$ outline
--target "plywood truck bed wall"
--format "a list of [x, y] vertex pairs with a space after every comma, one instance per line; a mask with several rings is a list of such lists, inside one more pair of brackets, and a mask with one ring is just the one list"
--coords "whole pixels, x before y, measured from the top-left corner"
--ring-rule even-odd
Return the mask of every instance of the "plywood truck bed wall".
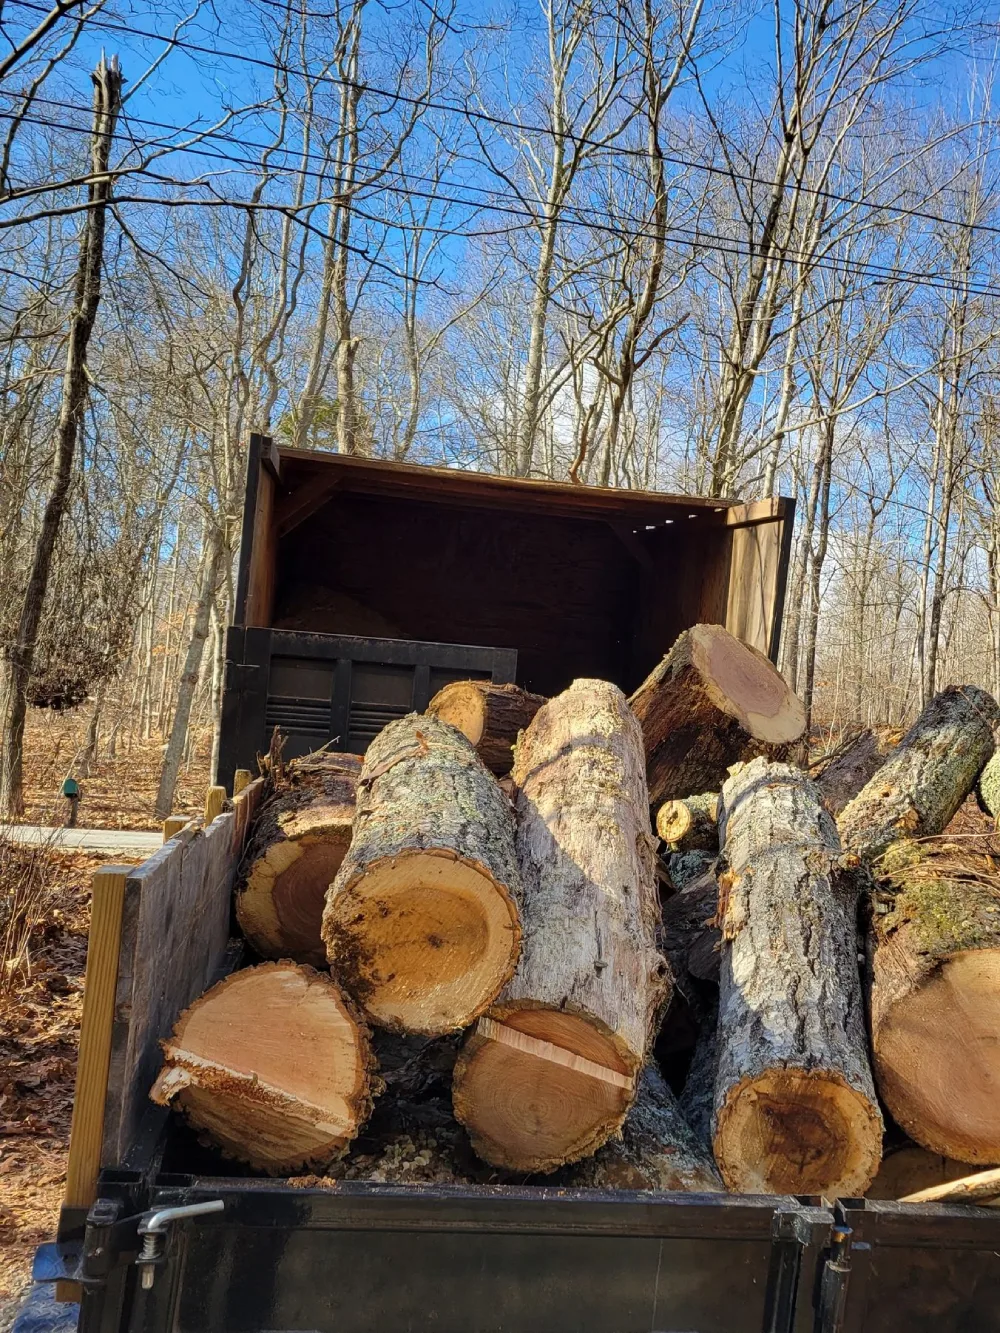
[[507, 478], [278, 447], [266, 436], [251, 441], [234, 626], [229, 631], [219, 781], [252, 763], [274, 724], [290, 735], [293, 755], [335, 738], [336, 748], [361, 750], [387, 720], [425, 703], [448, 680], [475, 676], [516, 682], [537, 693], [553, 694], [579, 676], [603, 677], [631, 692], [682, 629], [699, 622], [719, 623], [773, 657], [777, 656], [795, 502], [784, 497], [753, 503]]

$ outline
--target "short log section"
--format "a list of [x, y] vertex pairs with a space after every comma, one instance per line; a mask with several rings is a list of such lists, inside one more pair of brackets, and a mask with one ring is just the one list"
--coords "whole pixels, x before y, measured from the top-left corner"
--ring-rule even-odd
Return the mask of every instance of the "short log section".
[[288, 962], [269, 962], [234, 973], [207, 992], [181, 1015], [171, 1037], [162, 1044], [166, 1062], [149, 1095], [155, 1103], [179, 1108], [202, 1137], [231, 1157], [275, 1176], [327, 1164], [344, 1152], [371, 1111], [372, 1061], [368, 1032], [336, 985], [325, 974]]
[[858, 957], [856, 898], [851, 878], [838, 867], [840, 848], [835, 826], [814, 785], [797, 769], [758, 758], [735, 772], [723, 786], [722, 832], [727, 871], [720, 879], [720, 918], [723, 933], [714, 1128], [714, 1155], [728, 1187], [743, 1193], [862, 1195], [879, 1169], [883, 1128], [868, 1061]]
[[668, 844], [673, 852], [704, 851], [718, 852], [718, 791], [665, 802], [659, 809], [656, 819], [656, 829], [661, 839]]
[[496, 684], [486, 681], [471, 680], [449, 683], [433, 697], [428, 706], [428, 713], [455, 727], [465, 735], [490, 771], [499, 777], [510, 773], [513, 762], [513, 747], [520, 732], [528, 726], [537, 711], [546, 701], [544, 697], [524, 690], [514, 684]]
[[388, 725], [369, 746], [358, 788], [352, 843], [327, 897], [322, 929], [332, 970], [374, 1023], [397, 1031], [435, 1036], [466, 1027], [491, 1004], [513, 972], [520, 952], [520, 881], [514, 844], [514, 824], [510, 803], [463, 734], [434, 717], [412, 714]]
[[[985, 1165], [1000, 1163], [1000, 892], [991, 858], [964, 845], [933, 842], [896, 843], [883, 858], [872, 931], [871, 1023], [876, 1075], [880, 1094], [895, 1120], [918, 1143], [931, 1152], [960, 1161]], [[889, 890], [891, 905], [885, 902], [882, 890]]]
[[355, 755], [321, 752], [290, 762], [288, 782], [262, 807], [244, 863], [247, 867], [244, 886], [237, 894], [236, 907], [239, 926], [253, 949], [263, 958], [285, 958], [319, 967], [326, 966], [326, 952], [320, 932], [326, 895], [350, 844], [357, 783], [363, 760]]
[[669, 989], [669, 968], [653, 943], [659, 914], [640, 731], [622, 693], [606, 681], [580, 680], [541, 708], [517, 745], [513, 775], [517, 789], [518, 855], [524, 887], [524, 946], [518, 970], [498, 1001], [467, 1041], [455, 1069], [454, 1108], [480, 1156], [492, 1165], [525, 1172], [545, 1172], [592, 1154], [620, 1127], [635, 1094], [635, 1083]]
[[949, 686], [930, 701], [892, 755], [854, 799], [842, 811], [837, 821], [844, 850], [869, 861], [882, 855], [892, 843], [904, 839], [933, 836], [942, 833], [972, 788], [993, 753], [995, 731], [1000, 724], [1000, 707], [991, 695], [976, 686]]
[[699, 624], [681, 634], [665, 657], [629, 700], [643, 730], [650, 800], [653, 805], [703, 792], [718, 790], [732, 764], [762, 755], [781, 760], [794, 757], [805, 730], [805, 708], [767, 657], [717, 625]]

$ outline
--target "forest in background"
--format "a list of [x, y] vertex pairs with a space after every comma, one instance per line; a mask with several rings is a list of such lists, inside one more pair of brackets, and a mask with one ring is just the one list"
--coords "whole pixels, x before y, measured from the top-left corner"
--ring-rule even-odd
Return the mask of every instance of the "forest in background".
[[998, 24], [991, 9], [911, 0], [785, 0], [729, 6], [717, 0], [172, 0], [153, 9], [129, 0], [4, 0], [0, 12], [0, 711], [5, 733], [0, 795], [11, 810], [10, 716], [22, 705], [85, 710], [81, 763], [132, 739], [165, 747], [157, 808], [166, 813], [197, 729], [218, 719], [225, 627], [231, 619], [248, 433], [259, 429], [298, 446], [575, 482], [726, 496], [794, 495], [798, 510], [780, 665], [818, 723], [900, 725], [951, 679], [1000, 690], [1000, 176], [995, 86]]

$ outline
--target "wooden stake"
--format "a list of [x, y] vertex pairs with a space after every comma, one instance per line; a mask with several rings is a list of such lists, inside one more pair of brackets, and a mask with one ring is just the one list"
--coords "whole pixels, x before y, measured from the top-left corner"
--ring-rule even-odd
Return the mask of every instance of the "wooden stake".
[[222, 786], [211, 786], [207, 789], [204, 810], [204, 828], [209, 827], [217, 816], [222, 813], [227, 798], [226, 789]]
[[251, 781], [251, 774], [249, 770], [243, 769], [239, 769], [234, 772], [233, 787], [233, 793], [234, 799], [242, 793], [249, 785]]
[[163, 842], [165, 843], [177, 835], [190, 821], [190, 816], [178, 815], [170, 815], [163, 823]]

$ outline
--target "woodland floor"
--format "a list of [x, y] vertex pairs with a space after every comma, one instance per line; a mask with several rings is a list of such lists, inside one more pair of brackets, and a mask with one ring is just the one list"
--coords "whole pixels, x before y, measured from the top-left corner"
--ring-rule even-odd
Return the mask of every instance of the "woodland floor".
[[[101, 859], [79, 854], [42, 850], [49, 871], [30, 934], [27, 966], [9, 977], [0, 972], [0, 1333], [7, 1332], [28, 1285], [34, 1247], [53, 1236], [64, 1186], [90, 913], [90, 880]], [[86, 814], [79, 823], [100, 827], [157, 827], [151, 814], [160, 754], [158, 746], [148, 745], [95, 765], [86, 785]], [[34, 716], [29, 733], [28, 774], [29, 818], [52, 823], [51, 796], [67, 773], [80, 734], [71, 717], [43, 719]], [[184, 778], [183, 801], [175, 808], [194, 811], [201, 806], [208, 767], [202, 759]], [[992, 830], [970, 797], [949, 832], [981, 835]]]

